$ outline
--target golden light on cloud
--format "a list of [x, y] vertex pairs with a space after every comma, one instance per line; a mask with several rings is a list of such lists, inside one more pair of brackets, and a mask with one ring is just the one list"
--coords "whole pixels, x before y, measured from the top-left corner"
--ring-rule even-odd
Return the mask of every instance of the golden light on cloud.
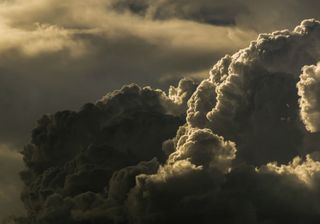
[[313, 184], [317, 177], [318, 178], [319, 178], [320, 168], [320, 162], [318, 161], [313, 160], [310, 155], [307, 155], [305, 161], [299, 157], [295, 157], [288, 165], [279, 165], [276, 163], [269, 163], [264, 167], [259, 170], [259, 171], [266, 172], [271, 171], [269, 172], [274, 172], [281, 175], [286, 175], [290, 176], [291, 175], [296, 177], [301, 181], [310, 187], [313, 187]]

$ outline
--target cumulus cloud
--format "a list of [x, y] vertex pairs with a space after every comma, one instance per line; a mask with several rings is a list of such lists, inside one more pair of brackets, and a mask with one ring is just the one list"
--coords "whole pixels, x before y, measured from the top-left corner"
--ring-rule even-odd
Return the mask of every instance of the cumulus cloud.
[[305, 184], [312, 186], [316, 180], [319, 175], [320, 169], [320, 162], [318, 161], [314, 161], [309, 154], [308, 156], [307, 154], [305, 162], [299, 157], [295, 157], [289, 165], [281, 165], [279, 166], [275, 163], [270, 163], [260, 169], [260, 171], [264, 172], [268, 172], [268, 171], [282, 175], [289, 175], [296, 176], [300, 181], [305, 182]]
[[256, 41], [251, 42], [250, 46], [231, 56], [224, 56], [213, 68], [209, 79], [204, 80], [191, 98], [187, 117], [188, 123], [191, 127], [210, 128], [227, 139], [236, 142], [238, 150], [238, 158], [256, 165], [261, 165], [270, 161], [287, 162], [297, 155], [305, 155], [305, 150], [316, 150], [315, 145], [310, 149], [301, 150], [310, 136], [302, 127], [299, 114], [298, 96], [296, 86], [303, 65], [316, 63], [319, 57], [320, 44], [319, 39], [320, 30], [319, 22], [315, 20], [306, 20], [292, 31], [287, 30], [279, 31], [268, 34], [261, 34]]
[[189, 217], [195, 216], [200, 220], [201, 214], [198, 212], [204, 208], [202, 206], [192, 211], [191, 214], [185, 214], [197, 203], [201, 204], [201, 200], [218, 191], [219, 185], [224, 179], [222, 175], [231, 172], [231, 163], [235, 156], [236, 149], [234, 143], [230, 142], [225, 142], [224, 139], [214, 134], [208, 129], [199, 130], [197, 129], [190, 129], [180, 139], [175, 152], [172, 153], [164, 166], [160, 166], [156, 174], [149, 175], [143, 174], [136, 177], [136, 185], [131, 191], [128, 198], [129, 219], [134, 223], [160, 223], [172, 221], [195, 222], [194, 218], [187, 221]]
[[[107, 94], [94, 104], [90, 103], [83, 106], [79, 112], [69, 111], [63, 111], [50, 115], [44, 115], [38, 122], [37, 127], [33, 130], [30, 144], [26, 145], [22, 153], [27, 169], [22, 172], [21, 176], [25, 184], [22, 194], [22, 198], [28, 214], [28, 220], [42, 223], [54, 223], [58, 220], [70, 220], [76, 222], [104, 219], [122, 219], [124, 210], [123, 205], [127, 193], [134, 185], [135, 176], [141, 173], [155, 173], [159, 165], [166, 160], [166, 155], [162, 149], [162, 142], [174, 136], [178, 127], [183, 124], [185, 114], [173, 114], [169, 107], [176, 103], [175, 109], [179, 107], [186, 107], [182, 101], [173, 102], [165, 107], [162, 102], [166, 94], [160, 90], [153, 90], [149, 87], [142, 88], [133, 84]], [[187, 82], [191, 85], [188, 80], [183, 80], [177, 88], [171, 87], [183, 97], [185, 96], [184, 91], [189, 95], [191, 90], [182, 84]], [[92, 210], [85, 212], [91, 202]], [[107, 208], [99, 208], [100, 204]]]
[[129, 216], [132, 223], [159, 223], [177, 221], [188, 223], [212, 223], [213, 220], [220, 223], [293, 223], [317, 223], [320, 217], [318, 200], [319, 168], [319, 162], [315, 161], [308, 157], [306, 161], [297, 158], [287, 165], [278, 166], [272, 164], [256, 169], [247, 165], [236, 166], [224, 176], [220, 173], [202, 169], [187, 161], [179, 161], [172, 167], [164, 167], [159, 169], [157, 174], [137, 176], [136, 187], [130, 192], [128, 202]]
[[26, 146], [23, 153], [27, 169], [21, 173], [25, 186], [21, 196], [27, 211], [27, 218], [17, 218], [15, 222], [44, 223], [66, 222], [71, 223], [162, 223], [166, 222], [209, 223], [216, 219], [219, 223], [275, 223], [282, 222], [315, 223], [319, 221], [318, 191], [320, 166], [315, 152], [311, 155], [299, 150], [309, 136], [300, 119], [298, 91], [296, 87], [301, 67], [306, 64], [312, 64], [318, 58], [320, 22], [313, 20], [305, 20], [293, 31], [284, 30], [262, 35], [248, 47], [231, 56], [225, 56], [212, 69], [209, 77], [198, 85], [187, 79], [182, 79], [177, 87], [171, 87], [168, 93], [148, 87], [142, 88], [133, 84], [107, 94], [94, 104], [87, 104], [78, 112], [64, 111], [42, 117], [33, 131], [31, 143]]
[[[286, 30], [262, 35], [246, 49], [241, 50], [233, 56], [226, 56], [213, 67], [210, 77], [202, 82], [190, 99], [187, 114], [187, 123], [179, 129], [175, 138], [165, 142], [165, 147], [170, 153], [166, 165], [160, 168], [156, 174], [136, 176], [136, 185], [130, 193], [128, 199], [129, 219], [134, 223], [162, 223], [167, 222], [202, 223], [210, 223], [214, 220], [220, 223], [318, 223], [320, 216], [318, 206], [319, 162], [304, 151], [297, 151], [310, 136], [304, 129], [299, 116], [298, 94], [296, 89], [301, 67], [309, 63], [314, 63], [319, 57], [319, 22], [314, 20], [305, 20], [293, 31]], [[221, 134], [225, 139], [234, 141], [236, 145], [220, 138], [220, 149], [211, 144], [211, 138], [203, 137], [208, 132]], [[300, 157], [292, 158], [301, 153], [306, 159]], [[216, 169], [212, 170], [210, 164], [214, 164]], [[277, 165], [288, 161], [288, 165]], [[318, 146], [314, 144], [313, 151]]]
[[167, 113], [172, 113], [170, 114], [178, 115], [185, 114], [187, 109], [187, 103], [193, 93], [196, 89], [197, 88], [197, 84], [193, 81], [192, 80], [183, 78], [179, 82], [178, 87], [170, 86], [168, 93], [168, 94], [163, 93], [161, 97], [161, 103], [166, 109]]
[[320, 113], [319, 101], [318, 97], [320, 93], [320, 87], [319, 83], [320, 79], [320, 62], [315, 66], [306, 66], [303, 68], [303, 72], [300, 76], [300, 80], [297, 85], [300, 98], [299, 104], [301, 109], [301, 117], [305, 125], [307, 130], [311, 132], [318, 132], [320, 128], [320, 119], [319, 121]]

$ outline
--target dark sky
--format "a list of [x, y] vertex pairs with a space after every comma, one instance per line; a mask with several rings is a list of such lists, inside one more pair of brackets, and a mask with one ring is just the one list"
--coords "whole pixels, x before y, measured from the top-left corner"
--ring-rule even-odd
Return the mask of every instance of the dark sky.
[[67, 0], [2, 0], [0, 4], [0, 107], [0, 218], [12, 214], [23, 214], [22, 203], [18, 200], [22, 185], [19, 180], [18, 173], [22, 168], [22, 158], [18, 153], [30, 139], [32, 129], [43, 114], [69, 109], [78, 110], [84, 103], [94, 102], [107, 93], [129, 83], [136, 83], [142, 86], [148, 85], [165, 90], [172, 84], [177, 84], [182, 77], [189, 77], [199, 80], [208, 77], [210, 68], [225, 54], [232, 54], [245, 47], [261, 33], [284, 29], [292, 29], [304, 19], [313, 18], [319, 19], [320, 1], [316, 0], [271, 0], [267, 1], [241, 0], [218, 1], [214, 0], [161, 0], [95, 0], [89, 1]]

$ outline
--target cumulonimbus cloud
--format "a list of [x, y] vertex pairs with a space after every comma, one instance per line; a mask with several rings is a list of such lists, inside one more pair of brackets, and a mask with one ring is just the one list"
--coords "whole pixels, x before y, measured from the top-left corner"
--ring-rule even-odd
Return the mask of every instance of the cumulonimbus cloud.
[[210, 77], [204, 80], [197, 86], [191, 81], [183, 80], [167, 94], [159, 90], [130, 85], [109, 94], [94, 104], [87, 104], [78, 112], [66, 111], [43, 117], [33, 131], [32, 140], [23, 153], [27, 169], [21, 174], [26, 186], [21, 196], [28, 212], [27, 218], [16, 218], [17, 223], [47, 224], [52, 223], [160, 223], [251, 223], [255, 224], [270, 223], [318, 223], [320, 219], [319, 187], [320, 183], [320, 168], [317, 133], [309, 133], [310, 125], [317, 130], [317, 101], [318, 94], [317, 75], [317, 66], [305, 67], [301, 75], [301, 68], [306, 65], [316, 64], [320, 57], [320, 21], [311, 19], [304, 21], [292, 31], [284, 30], [261, 35], [246, 48], [232, 55], [223, 57], [211, 70]]

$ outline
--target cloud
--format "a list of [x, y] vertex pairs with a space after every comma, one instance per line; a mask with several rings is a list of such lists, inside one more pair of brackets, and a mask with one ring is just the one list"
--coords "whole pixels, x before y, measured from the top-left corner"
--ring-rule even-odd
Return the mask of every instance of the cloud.
[[264, 167], [261, 168], [262, 172], [270, 172], [277, 173], [281, 175], [291, 175], [295, 176], [301, 181], [308, 185], [313, 186], [317, 183], [313, 183], [319, 174], [320, 170], [320, 162], [318, 161], [314, 161], [309, 154], [308, 156], [307, 154], [306, 160], [304, 161], [299, 157], [295, 157], [289, 165], [283, 165], [279, 166], [275, 163], [270, 163], [268, 164]]
[[291, 164], [279, 166], [270, 163], [265, 167], [258, 169], [245, 165], [233, 167], [231, 171], [224, 176], [211, 170], [202, 169], [187, 161], [175, 163], [172, 167], [164, 167], [159, 169], [157, 174], [137, 176], [136, 187], [130, 192], [128, 201], [130, 222], [135, 223], [159, 223], [177, 221], [188, 223], [209, 223], [213, 221], [221, 223], [270, 223], [289, 222], [300, 223], [304, 222], [315, 223], [319, 221], [318, 197], [319, 171], [319, 163], [307, 157], [306, 161], [295, 159]]
[[[94, 104], [90, 103], [83, 106], [79, 112], [69, 111], [63, 111], [50, 115], [44, 115], [38, 122], [32, 133], [32, 138], [30, 144], [26, 145], [23, 151], [23, 159], [27, 167], [21, 174], [25, 186], [21, 196], [28, 214], [28, 220], [36, 220], [36, 222], [53, 223], [59, 220], [87, 221], [96, 215], [95, 221], [100, 215], [109, 219], [116, 218], [118, 211], [121, 213], [126, 194], [134, 185], [135, 176], [141, 173], [155, 173], [160, 163], [166, 161], [166, 155], [162, 150], [162, 142], [174, 136], [177, 129], [184, 121], [185, 113], [173, 115], [173, 110], [186, 107], [184, 97], [190, 93], [190, 85], [194, 84], [189, 80], [182, 80], [179, 86], [172, 89], [178, 93], [172, 93], [168, 95], [181, 97], [182, 101], [173, 99], [172, 103], [168, 104], [171, 99], [167, 97], [165, 93], [160, 90], [153, 90], [149, 87], [142, 88], [134, 84], [129, 85], [107, 94]], [[98, 207], [100, 202], [110, 210], [110, 215], [104, 214], [102, 208], [93, 209], [87, 212], [83, 211], [89, 203]], [[102, 195], [108, 195], [107, 201]], [[162, 104], [165, 98], [167, 104]]]
[[160, 102], [165, 107], [167, 112], [172, 114], [177, 115], [185, 114], [187, 109], [187, 103], [191, 96], [197, 88], [197, 84], [193, 81], [189, 79], [184, 78], [179, 81], [178, 87], [170, 86], [167, 96], [164, 92], [164, 94], [162, 94]]
[[[0, 2], [1, 31], [0, 48], [1, 95], [0, 102], [4, 106], [2, 123], [7, 127], [0, 130], [1, 142], [21, 146], [28, 140], [28, 131], [32, 128], [34, 120], [42, 114], [63, 109], [78, 109], [82, 102], [91, 102], [100, 96], [127, 83], [133, 82], [142, 85], [151, 85], [157, 88], [166, 88], [181, 78], [202, 72], [224, 55], [244, 47], [261, 32], [271, 31], [280, 28], [292, 27], [305, 17], [318, 17], [318, 1], [313, 0], [303, 1], [274, 1], [258, 4], [251, 1], [240, 1], [234, 0], [226, 2], [201, 0], [196, 2], [187, 0], [183, 1], [146, 1], [142, 0], [118, 1], [107, 0], [84, 3], [73, 0], [67, 2], [47, 0], [35, 1], [16, 0]], [[160, 82], [168, 76], [172, 78], [166, 82]], [[23, 116], [19, 111], [24, 111]]]
[[[319, 39], [319, 22], [313, 20], [304, 21], [293, 31], [281, 31], [263, 35], [247, 49], [241, 50], [233, 56], [227, 56], [215, 65], [211, 72], [211, 77], [200, 84], [188, 103], [188, 122], [178, 130], [177, 136], [173, 140], [165, 142], [165, 150], [170, 153], [166, 164], [160, 166], [156, 174], [141, 174], [136, 177], [136, 186], [130, 191], [127, 204], [129, 223], [158, 223], [173, 222], [196, 223], [210, 223], [214, 220], [220, 223], [276, 223], [280, 222], [315, 223], [319, 221], [320, 213], [318, 208], [319, 162], [303, 151], [297, 151], [309, 134], [303, 130], [299, 116], [298, 97], [296, 86], [301, 67], [308, 62], [313, 62], [318, 59]], [[280, 162], [287, 161], [288, 165], [277, 165], [273, 160]], [[305, 160], [298, 157], [292, 160], [298, 153], [306, 156]], [[287, 140], [295, 138], [297, 142], [292, 143]], [[221, 134], [224, 138], [217, 136], [214, 132]], [[235, 144], [226, 140], [235, 140]], [[284, 124], [276, 125], [283, 120]], [[251, 164], [259, 164], [256, 168]]]
[[204, 80], [191, 98], [187, 116], [188, 124], [192, 127], [202, 128], [207, 127], [228, 140], [236, 142], [238, 150], [238, 159], [242, 159], [255, 165], [261, 165], [270, 161], [287, 162], [297, 155], [305, 155], [306, 151], [316, 150], [315, 145], [311, 148], [305, 149], [304, 144], [310, 136], [302, 127], [299, 115], [298, 95], [296, 87], [302, 66], [317, 62], [319, 56], [320, 43], [318, 38], [320, 30], [319, 22], [314, 20], [306, 20], [292, 31], [285, 30], [274, 32], [270, 34], [261, 34], [256, 41], [251, 42], [249, 47], [241, 50], [232, 56], [224, 56], [213, 68], [209, 79]]
[[[214, 220], [220, 223], [317, 223], [320, 218], [318, 194], [320, 163], [318, 157], [316, 136], [306, 131], [300, 117], [299, 99], [297, 86], [301, 69], [306, 64], [313, 64], [319, 57], [319, 22], [315, 20], [305, 20], [292, 31], [285, 30], [261, 35], [246, 48], [231, 56], [225, 56], [211, 69], [210, 76], [198, 85], [187, 79], [182, 79], [177, 87], [171, 87], [168, 94], [159, 89], [143, 88], [133, 84], [107, 94], [94, 104], [86, 104], [79, 112], [63, 111], [42, 117], [33, 131], [31, 142], [25, 147], [23, 154], [27, 169], [21, 173], [25, 186], [21, 196], [27, 211], [27, 216], [15, 222], [54, 223], [58, 222], [79, 223], [164, 223], [169, 222], [200, 223], [210, 223]], [[308, 74], [316, 68], [310, 67], [303, 72]]]
[[320, 113], [319, 108], [319, 101], [318, 97], [320, 92], [319, 91], [320, 69], [320, 65], [319, 63], [315, 66], [307, 66], [303, 67], [303, 72], [300, 76], [300, 80], [297, 85], [298, 89], [298, 93], [300, 97], [299, 103], [301, 110], [300, 114], [303, 121], [305, 125], [307, 130], [311, 132], [318, 132], [320, 124], [319, 117]]
[[[262, 35], [246, 49], [241, 50], [233, 56], [226, 56], [217, 63], [211, 71], [211, 76], [200, 84], [188, 103], [187, 123], [179, 129], [175, 138], [165, 142], [165, 147], [170, 153], [166, 165], [160, 167], [156, 174], [140, 175], [136, 177], [136, 185], [130, 193], [128, 198], [129, 220], [134, 223], [158, 223], [173, 222], [196, 223], [212, 223], [213, 221], [221, 223], [305, 223], [317, 223], [320, 218], [318, 199], [319, 172], [320, 166], [315, 155], [305, 155], [306, 151], [298, 151], [310, 136], [304, 129], [299, 117], [298, 92], [296, 88], [301, 67], [308, 63], [314, 63], [319, 57], [319, 22], [314, 20], [305, 20], [293, 31], [280, 31]], [[211, 145], [210, 138], [202, 137], [204, 133], [210, 133], [220, 140], [220, 148]], [[300, 157], [292, 158], [301, 153], [305, 159]], [[286, 165], [277, 165], [285, 161], [289, 163]], [[223, 136], [222, 138], [212, 133], [217, 133]], [[314, 141], [313, 150], [317, 147]]]
[[125, 0], [121, 1], [110, 1], [113, 8], [118, 11], [123, 12], [129, 12], [149, 19], [160, 20], [167, 20], [175, 18], [200, 22], [201, 23], [224, 26], [235, 26], [244, 27], [264, 32], [271, 31], [275, 29], [292, 28], [303, 19], [311, 17], [318, 18], [317, 10], [313, 7], [319, 6], [319, 2], [312, 0], [308, 0], [303, 2], [290, 0], [282, 1], [270, 0], [272, 1], [264, 2], [258, 4], [254, 1], [250, 0], [233, 0], [225, 2], [205, 0], [194, 1], [190, 0], [177, 1], [169, 0], [158, 1], [136, 0]]
[[[64, 109], [78, 109], [83, 102], [91, 102], [107, 92], [132, 82], [142, 85], [151, 85], [157, 88], [166, 88], [184, 76], [188, 76], [202, 71], [223, 55], [244, 46], [256, 35], [255, 31], [250, 32], [234, 27], [222, 27], [200, 24], [195, 21], [175, 19], [164, 21], [156, 21], [125, 13], [116, 12], [110, 5], [110, 1], [94, 1], [84, 4], [73, 0], [68, 2], [47, 0], [39, 1], [18, 1], [2, 1], [0, 5], [1, 19], [0, 57], [1, 87], [0, 102], [3, 106], [3, 115], [0, 122], [4, 124], [0, 130], [1, 136], [0, 141], [9, 144], [15, 144], [21, 147], [28, 139], [28, 134], [36, 119], [42, 114]], [[163, 77], [172, 77], [169, 81], [162, 83]]]
[[[109, 93], [96, 102], [86, 104], [78, 111], [66, 110], [42, 116], [33, 130], [30, 142], [23, 150], [23, 159], [27, 167], [21, 174], [24, 185], [22, 200], [27, 211], [26, 217], [12, 219], [19, 223], [166, 223], [170, 222], [203, 223], [318, 223], [320, 219], [319, 187], [318, 134], [307, 132], [301, 119], [299, 98], [297, 84], [303, 66], [317, 63], [320, 57], [320, 21], [306, 19], [292, 31], [283, 30], [261, 35], [247, 47], [230, 56], [226, 55], [214, 65], [209, 76], [198, 85], [189, 79], [182, 79], [177, 87], [170, 87], [169, 92], [131, 84]], [[4, 94], [0, 94], [5, 106], [1, 122], [5, 128], [1, 140], [18, 143], [30, 125], [29, 121], [40, 113], [65, 108], [76, 108], [80, 101], [92, 102], [95, 96], [129, 81], [154, 84], [166, 77], [201, 73], [206, 66], [222, 56], [244, 46], [262, 26], [266, 30], [273, 26], [261, 11], [264, 6], [235, 1], [233, 6], [200, 1], [201, 7], [195, 2], [185, 1], [181, 3], [162, 1], [152, 4], [142, 1], [92, 1], [87, 4], [72, 0], [67, 2], [46, 0], [42, 1], [19, 1], [2, 3], [0, 9], [5, 34], [0, 46], [1, 55], [0, 68]], [[276, 11], [273, 18], [299, 18], [294, 15], [300, 4], [285, 1], [280, 3], [272, 2], [272, 7], [291, 8], [285, 13]], [[311, 8], [307, 5], [299, 9], [303, 12], [315, 12], [317, 2]], [[293, 25], [285, 19], [278, 25]], [[210, 11], [218, 12], [213, 18]], [[205, 7], [209, 10], [199, 14]]]
[[12, 150], [9, 146], [5, 145], [0, 145], [0, 177], [1, 175], [0, 184], [0, 220], [8, 216], [15, 215], [19, 215], [24, 214], [24, 210], [23, 205], [20, 200], [20, 193], [23, 187], [23, 184], [19, 178], [19, 172], [24, 168], [22, 160], [22, 155]]

